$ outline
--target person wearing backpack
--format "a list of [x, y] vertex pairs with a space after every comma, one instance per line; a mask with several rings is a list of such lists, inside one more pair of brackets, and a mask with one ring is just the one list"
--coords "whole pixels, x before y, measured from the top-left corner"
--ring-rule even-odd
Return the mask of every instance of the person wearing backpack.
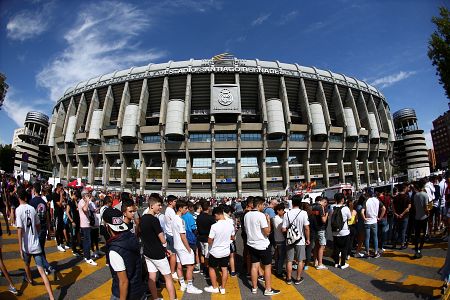
[[[352, 215], [349, 208], [344, 205], [345, 200], [345, 196], [341, 193], [337, 193], [334, 197], [336, 205], [332, 211], [331, 220], [331, 226], [333, 237], [333, 257], [335, 264], [335, 268], [347, 269], [350, 265], [346, 262], [348, 246], [348, 240], [350, 232], [348, 225], [348, 220], [352, 219]], [[340, 256], [340, 262], [338, 261]]]
[[326, 230], [328, 223], [327, 199], [318, 195], [315, 199], [315, 203], [312, 209], [314, 217], [313, 222], [315, 228], [314, 233], [314, 242], [315, 246], [313, 251], [314, 251], [315, 266], [317, 270], [326, 270], [327, 268], [322, 261], [327, 241], [326, 236]]
[[294, 282], [297, 285], [303, 282], [302, 272], [304, 268], [304, 261], [306, 258], [306, 245], [310, 245], [310, 232], [308, 216], [307, 212], [300, 209], [302, 202], [302, 196], [298, 195], [292, 196], [292, 202], [293, 208], [284, 214], [283, 218], [282, 231], [286, 233], [287, 254], [286, 252], [287, 260], [286, 269], [287, 273], [286, 280], [286, 284], [292, 284], [292, 263], [294, 260], [298, 260], [297, 276]]

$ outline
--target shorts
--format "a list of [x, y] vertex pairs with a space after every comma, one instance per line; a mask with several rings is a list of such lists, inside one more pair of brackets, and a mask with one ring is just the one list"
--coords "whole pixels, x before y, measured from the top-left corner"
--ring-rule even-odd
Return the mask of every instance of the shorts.
[[173, 253], [175, 253], [176, 252], [174, 247], [174, 243], [173, 236], [172, 236], [168, 234], [165, 235], [167, 244], [167, 250], [169, 250]]
[[159, 271], [162, 275], [167, 275], [171, 274], [170, 265], [167, 259], [168, 258], [158, 259], [151, 259], [145, 256], [144, 255], [147, 268], [148, 272], [155, 273]]
[[439, 216], [440, 212], [440, 208], [439, 207], [435, 207], [433, 206], [432, 210], [431, 208], [430, 217], [432, 218], [434, 216]]
[[197, 244], [193, 244], [189, 243], [190, 248], [195, 252], [197, 249]]
[[36, 254], [29, 254], [24, 252], [23, 254], [24, 258], [23, 259], [26, 265], [29, 265], [31, 262], [31, 257], [35, 257], [34, 258], [36, 265], [36, 266], [44, 268], [45, 264], [45, 259], [42, 253]]
[[327, 241], [326, 238], [326, 234], [325, 230], [322, 230], [314, 232], [314, 241], [318, 241], [319, 245], [322, 246], [326, 246]]
[[286, 252], [287, 261], [291, 262], [295, 260], [300, 261], [302, 261], [306, 259], [306, 246], [304, 245], [288, 245], [287, 248], [287, 254]]
[[237, 252], [236, 243], [237, 242], [233, 241], [232, 242], [230, 245], [230, 251], [231, 253], [235, 253]]
[[205, 258], [208, 258], [209, 256], [209, 244], [204, 242], [200, 242], [200, 246], [202, 254]]
[[250, 246], [248, 246], [248, 250], [251, 258], [251, 263], [259, 263], [259, 262], [264, 265], [269, 265], [272, 263], [272, 259], [271, 246], [269, 245], [266, 249], [262, 250], [259, 250], [254, 248]]
[[177, 261], [178, 262], [180, 262], [182, 266], [187, 265], [193, 265], [195, 262], [195, 258], [194, 251], [188, 252], [187, 250], [183, 249], [178, 249], [177, 251], [176, 249]]
[[220, 267], [220, 268], [224, 268], [228, 267], [230, 257], [228, 256], [220, 258], [217, 258], [211, 255], [209, 257], [209, 262], [208, 260], [209, 267], [215, 268]]

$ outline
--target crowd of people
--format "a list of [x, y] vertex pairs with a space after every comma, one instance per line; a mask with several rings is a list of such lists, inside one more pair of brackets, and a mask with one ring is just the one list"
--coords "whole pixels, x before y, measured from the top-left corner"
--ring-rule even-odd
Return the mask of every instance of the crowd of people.
[[[158, 287], [165, 285], [171, 300], [178, 298], [174, 282], [178, 281], [180, 290], [189, 294], [214, 293], [226, 294], [228, 276], [235, 277], [238, 271], [250, 281], [251, 293], [258, 294], [258, 283], [263, 286], [263, 296], [279, 295], [280, 291], [272, 286], [271, 273], [289, 284], [300, 285], [303, 281], [303, 272], [310, 266], [322, 271], [330, 268], [323, 262], [326, 249], [332, 239], [331, 257], [335, 268], [346, 269], [350, 264], [350, 257], [363, 258], [379, 258], [388, 247], [403, 250], [413, 243], [415, 251], [414, 258], [421, 259], [424, 242], [437, 236], [447, 241], [450, 199], [450, 174], [422, 179], [412, 184], [402, 184], [392, 190], [378, 192], [369, 187], [357, 196], [338, 193], [331, 200], [319, 195], [314, 199], [301, 195], [279, 198], [265, 199], [259, 196], [219, 201], [212, 199], [180, 198], [170, 195], [164, 198], [156, 192], [141, 198], [134, 197], [129, 193], [109, 193], [105, 191], [94, 191], [90, 188], [68, 189], [59, 183], [54, 187], [45, 182], [29, 183], [8, 175], [2, 177], [0, 209], [4, 217], [7, 235], [12, 225], [18, 229], [18, 247], [25, 266], [24, 280], [30, 284], [35, 284], [29, 267], [32, 256], [51, 300], [54, 296], [47, 275], [56, 271], [47, 261], [45, 253], [45, 242], [55, 238], [57, 251], [70, 251], [89, 265], [97, 266], [96, 259], [104, 255], [112, 277], [111, 299], [158, 299]], [[1, 253], [1, 240], [2, 232], [0, 223], [0, 269], [8, 282], [10, 293], [18, 293], [3, 261]], [[237, 256], [236, 235], [239, 230], [243, 243], [241, 268], [237, 268]], [[446, 262], [440, 271], [444, 280], [444, 290], [449, 282], [450, 258], [448, 254]], [[193, 284], [194, 275], [203, 277], [210, 284], [202, 290]], [[102, 236], [106, 246], [100, 250], [99, 242]]]

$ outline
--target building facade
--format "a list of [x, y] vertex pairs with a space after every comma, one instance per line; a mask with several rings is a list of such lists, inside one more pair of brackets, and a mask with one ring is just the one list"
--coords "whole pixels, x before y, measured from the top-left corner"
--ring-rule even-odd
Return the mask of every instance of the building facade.
[[396, 136], [396, 140], [394, 150], [395, 161], [400, 181], [414, 181], [426, 176], [430, 176], [430, 163], [428, 159], [428, 153], [423, 130], [419, 129], [416, 115], [414, 109], [406, 108], [393, 113]]
[[428, 149], [428, 157], [431, 171], [435, 171], [437, 166], [435, 153], [434, 149]]
[[239, 196], [250, 194], [270, 195], [284, 193], [286, 188], [302, 181], [315, 181], [317, 189], [343, 182], [352, 182], [358, 187], [390, 179], [392, 152], [395, 133], [388, 103], [379, 91], [366, 83], [347, 76], [313, 68], [273, 61], [245, 60], [233, 58], [178, 61], [131, 68], [88, 80], [68, 89], [55, 106], [51, 120], [48, 144], [51, 148], [51, 155], [61, 178], [84, 178], [91, 184], [122, 189], [131, 189], [188, 195]]
[[49, 121], [49, 117], [41, 112], [32, 111], [27, 114], [23, 128], [17, 129], [19, 142], [18, 140], [15, 147], [16, 154], [14, 164], [14, 170], [18, 173], [28, 173], [34, 176], [48, 176], [52, 173], [48, 169], [48, 164], [50, 160], [49, 149], [46, 144]]
[[431, 131], [432, 140], [436, 158], [437, 168], [445, 168], [449, 166], [450, 150], [450, 110], [445, 113], [433, 121], [433, 128]]
[[12, 142], [12, 149], [16, 149], [17, 146], [20, 141], [21, 143], [21, 139], [18, 137], [20, 136], [25, 132], [25, 128], [23, 127], [22, 127], [14, 130], [14, 132]]

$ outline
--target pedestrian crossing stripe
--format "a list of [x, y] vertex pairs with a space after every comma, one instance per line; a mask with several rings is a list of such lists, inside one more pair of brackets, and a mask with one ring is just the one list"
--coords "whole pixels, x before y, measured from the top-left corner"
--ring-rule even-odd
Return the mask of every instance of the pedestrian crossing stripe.
[[[230, 274], [229, 274], [225, 289], [227, 294], [223, 295], [219, 293], [220, 294], [212, 294], [211, 296], [211, 300], [223, 300], [225, 295], [227, 300], [241, 300], [241, 294], [239, 286], [238, 278], [236, 277], [231, 277]], [[219, 273], [217, 277], [217, 278], [220, 284], [221, 277]]]
[[387, 259], [399, 262], [417, 265], [427, 267], [438, 268], [442, 267], [445, 261], [445, 258], [438, 257], [424, 256], [422, 258], [418, 259], [414, 259], [412, 255], [403, 252], [397, 251], [388, 251], [388, 250], [383, 253], [383, 258], [387, 258]]
[[280, 279], [273, 275], [271, 277], [271, 284], [273, 289], [278, 289], [283, 292], [280, 293], [280, 294], [272, 296], [272, 299], [298, 299], [300, 300], [305, 299], [303, 295], [292, 285], [288, 285], [285, 281]]
[[[18, 240], [17, 239], [17, 243], [4, 243], [1, 248], [3, 253], [12, 252], [18, 252], [19, 250]], [[50, 247], [56, 247], [57, 245], [55, 240], [49, 240], [51, 241], [46, 241], [45, 247], [46, 249]]]
[[84, 295], [83, 297], [79, 298], [79, 300], [83, 300], [102, 299], [109, 299], [111, 296], [112, 279], [110, 279], [90, 292]]

